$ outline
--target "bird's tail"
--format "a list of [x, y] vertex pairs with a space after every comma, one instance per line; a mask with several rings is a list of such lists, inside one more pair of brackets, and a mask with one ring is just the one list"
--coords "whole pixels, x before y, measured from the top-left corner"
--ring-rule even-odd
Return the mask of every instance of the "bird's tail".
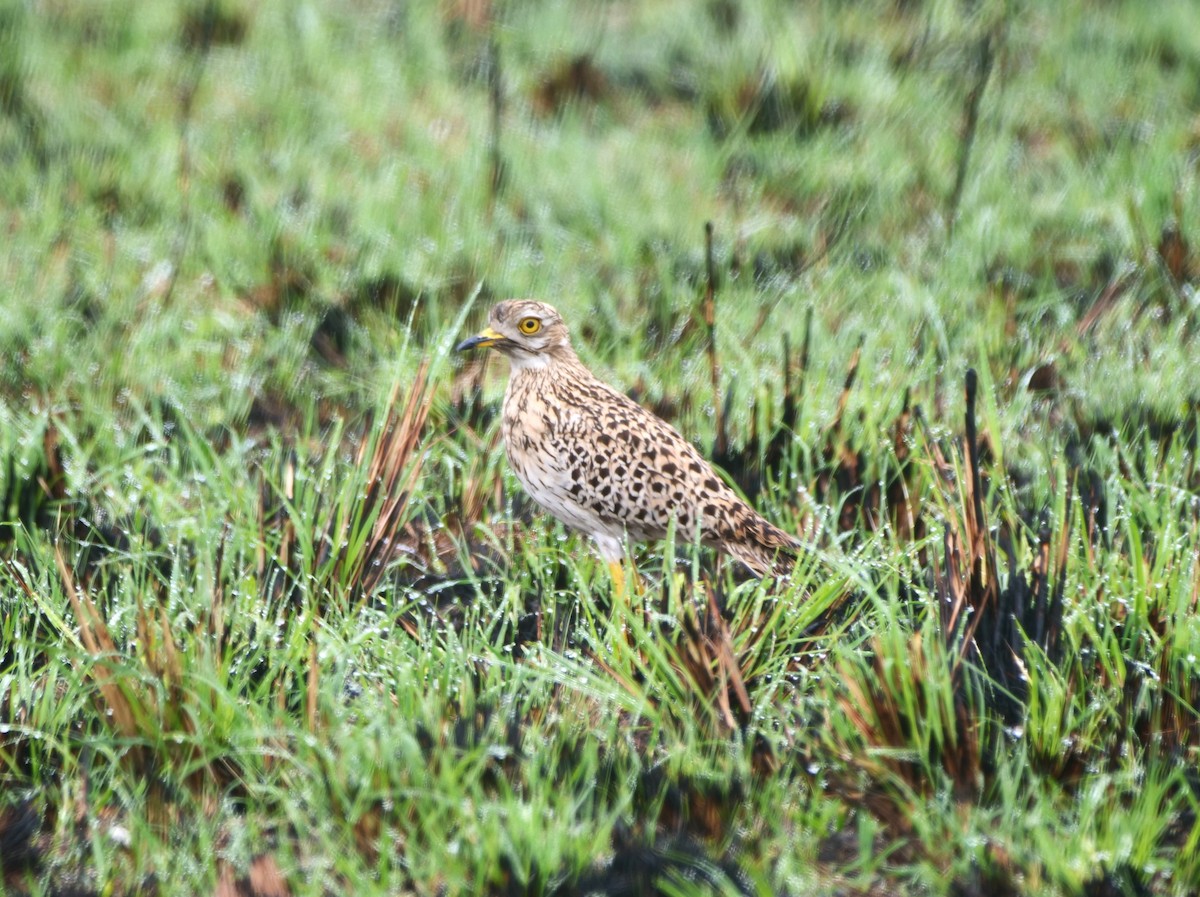
[[792, 573], [798, 555], [803, 546], [799, 539], [775, 526], [755, 513], [751, 518], [742, 522], [740, 538], [727, 540], [722, 547], [760, 578], [770, 574], [780, 579]]

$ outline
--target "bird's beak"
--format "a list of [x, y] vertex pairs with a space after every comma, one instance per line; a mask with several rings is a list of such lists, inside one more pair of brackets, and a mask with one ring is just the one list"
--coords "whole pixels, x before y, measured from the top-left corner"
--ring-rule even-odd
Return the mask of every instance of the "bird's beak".
[[480, 333], [458, 344], [455, 348], [456, 352], [466, 351], [478, 348], [487, 348], [504, 339], [503, 335], [499, 333], [489, 326]]

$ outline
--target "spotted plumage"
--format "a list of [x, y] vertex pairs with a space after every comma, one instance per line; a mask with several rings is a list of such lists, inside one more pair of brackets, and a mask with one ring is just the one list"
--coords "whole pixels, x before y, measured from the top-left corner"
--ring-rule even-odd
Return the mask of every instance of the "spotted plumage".
[[510, 465], [525, 489], [540, 506], [569, 526], [589, 535], [608, 564], [620, 564], [625, 537], [640, 541], [664, 538], [673, 519], [678, 538], [699, 540], [737, 558], [758, 576], [788, 573], [801, 544], [796, 538], [772, 525], [737, 496], [693, 446], [671, 426], [594, 376], [571, 348], [567, 326], [553, 306], [534, 301], [510, 299], [492, 308], [487, 330], [457, 346], [459, 351], [480, 347], [494, 348], [510, 358], [511, 374], [503, 405], [502, 433]]

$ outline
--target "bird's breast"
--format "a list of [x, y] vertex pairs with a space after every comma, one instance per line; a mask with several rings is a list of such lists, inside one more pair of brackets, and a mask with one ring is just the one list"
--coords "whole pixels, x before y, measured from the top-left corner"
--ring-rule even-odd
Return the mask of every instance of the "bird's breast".
[[596, 423], [587, 408], [574, 403], [557, 389], [555, 382], [527, 376], [511, 381], [502, 416], [502, 434], [510, 466], [525, 490], [537, 503], [568, 525], [591, 533], [611, 528], [601, 522], [588, 481], [596, 445]]

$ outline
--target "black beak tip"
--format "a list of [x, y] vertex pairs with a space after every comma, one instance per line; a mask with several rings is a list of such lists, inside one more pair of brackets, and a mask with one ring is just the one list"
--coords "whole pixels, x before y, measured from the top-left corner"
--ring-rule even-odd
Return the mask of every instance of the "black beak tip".
[[471, 337], [459, 343], [454, 350], [456, 352], [461, 352], [468, 351], [476, 347], [480, 341], [479, 337]]

